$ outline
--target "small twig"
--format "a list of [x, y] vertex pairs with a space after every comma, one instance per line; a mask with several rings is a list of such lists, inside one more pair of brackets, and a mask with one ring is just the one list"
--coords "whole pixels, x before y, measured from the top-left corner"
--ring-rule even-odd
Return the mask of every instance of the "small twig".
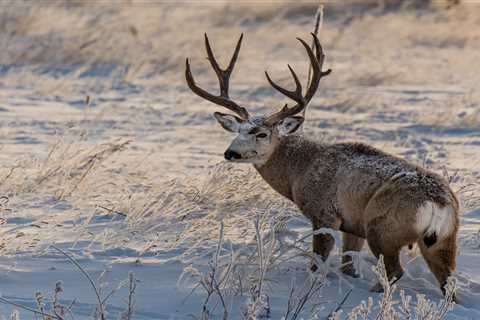
[[[97, 161], [98, 160], [97, 155], [94, 155], [88, 162], [88, 167], [83, 173], [78, 181], [73, 187], [67, 194], [72, 194], [79, 186], [90, 172], [93, 168]], [[63, 199], [66, 194], [65, 190], [60, 194], [59, 199]]]
[[60, 318], [53, 314], [46, 313], [36, 309], [31, 308], [27, 306], [19, 304], [9, 300], [2, 297], [0, 297], [0, 302], [14, 306], [25, 310], [44, 317], [49, 317], [53, 319], [63, 320]]
[[306, 304], [316, 292], [317, 292], [323, 287], [323, 283], [319, 282], [318, 278], [315, 278], [312, 282], [310, 286], [308, 288], [306, 292], [297, 303], [295, 310], [292, 316], [291, 320], [295, 320], [297, 319], [304, 308]]
[[97, 205], [97, 207], [108, 211], [108, 212], [117, 214], [124, 217], [127, 217], [127, 214], [124, 213], [113, 209], [109, 208], [99, 205]]
[[43, 163], [42, 167], [40, 171], [40, 172], [44, 173], [43, 172], [46, 166], [52, 157], [52, 156], [57, 149], [60, 144], [62, 141], [62, 139], [57, 139], [57, 140], [53, 146], [51, 147], [47, 156]]
[[7, 179], [8, 180], [13, 174], [14, 170], [18, 168], [18, 166], [13, 166], [15, 167], [12, 167], [8, 173], [2, 180], [0, 183], [0, 185], [3, 185]]
[[292, 278], [292, 282], [290, 291], [289, 296], [287, 303], [287, 308], [284, 316], [282, 317], [287, 320], [291, 311], [292, 311], [292, 307], [293, 295], [295, 291], [295, 285], [294, 278]]
[[338, 303], [337, 307], [329, 314], [329, 318], [334, 314], [340, 310], [348, 298], [351, 293], [352, 293], [353, 289], [350, 289], [344, 296], [342, 300]]
[[99, 291], [96, 286], [94, 282], [90, 276], [84, 269], [74, 258], [64, 251], [54, 245], [51, 245], [51, 247], [63, 254], [68, 260], [72, 262], [87, 279], [90, 283], [96, 295], [98, 303], [99, 303], [100, 313], [101, 320], [105, 320], [105, 317], [103, 309], [103, 304]]
[[10, 209], [5, 207], [9, 202], [10, 200], [8, 196], [0, 196], [0, 211], [13, 211]]
[[127, 303], [127, 308], [122, 315], [121, 314], [120, 320], [131, 320], [134, 313], [134, 308], [135, 302], [134, 298], [136, 289], [136, 281], [137, 281], [133, 272], [129, 272], [129, 293]]

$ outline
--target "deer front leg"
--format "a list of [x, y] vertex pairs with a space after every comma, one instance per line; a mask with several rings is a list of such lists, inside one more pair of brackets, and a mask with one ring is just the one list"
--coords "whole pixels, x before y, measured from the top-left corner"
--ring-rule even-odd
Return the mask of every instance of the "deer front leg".
[[[325, 261], [328, 257], [331, 250], [333, 249], [335, 242], [334, 238], [329, 234], [324, 234], [320, 233], [322, 234], [314, 234], [313, 237], [313, 252], [318, 255], [320, 255], [322, 260]], [[314, 231], [319, 229], [320, 228], [315, 229], [314, 227]]]
[[353, 263], [353, 257], [345, 253], [354, 251], [356, 252], [361, 251], [365, 243], [365, 239], [361, 238], [349, 233], [343, 232], [343, 248], [342, 264], [341, 271], [345, 274], [355, 278], [359, 276], [356, 272]]
[[[326, 261], [329, 255], [335, 244], [335, 238], [330, 234], [323, 233], [313, 234], [313, 239], [312, 243], [313, 249], [313, 253], [321, 256], [322, 261]], [[312, 224], [314, 232], [322, 228], [329, 228], [334, 230], [338, 230], [340, 223], [334, 222], [323, 222], [316, 219], [312, 219]], [[314, 261], [311, 266], [311, 271], [317, 271], [317, 266]]]

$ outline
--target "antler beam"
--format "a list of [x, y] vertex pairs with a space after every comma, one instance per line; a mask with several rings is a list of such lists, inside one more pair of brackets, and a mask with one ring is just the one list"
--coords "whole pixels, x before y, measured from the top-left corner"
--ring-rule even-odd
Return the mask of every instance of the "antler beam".
[[237, 43], [235, 50], [228, 66], [225, 70], [222, 70], [215, 58], [209, 42], [207, 34], [205, 34], [205, 43], [208, 59], [218, 78], [220, 89], [220, 95], [215, 95], [210, 93], [196, 85], [191, 71], [188, 57], [186, 60], [186, 68], [185, 75], [188, 86], [197, 95], [211, 102], [224, 107], [238, 114], [241, 118], [245, 120], [249, 118], [248, 111], [229, 98], [229, 82], [230, 76], [234, 68], [240, 50], [243, 37], [243, 33], [240, 37]]
[[270, 85], [282, 94], [295, 101], [297, 104], [291, 108], [289, 108], [285, 105], [281, 110], [269, 116], [265, 121], [266, 124], [271, 126], [287, 117], [297, 114], [305, 109], [317, 90], [318, 89], [321, 78], [331, 73], [331, 69], [322, 72], [322, 68], [325, 56], [323, 52], [323, 49], [316, 35], [313, 32], [312, 35], [314, 40], [315, 54], [308, 44], [304, 40], [297, 38], [305, 48], [309, 57], [313, 72], [311, 81], [304, 97], [302, 93], [302, 86], [296, 74], [290, 65], [288, 66], [296, 85], [295, 90], [291, 91], [284, 88], [275, 83], [270, 77], [267, 71], [264, 72]]

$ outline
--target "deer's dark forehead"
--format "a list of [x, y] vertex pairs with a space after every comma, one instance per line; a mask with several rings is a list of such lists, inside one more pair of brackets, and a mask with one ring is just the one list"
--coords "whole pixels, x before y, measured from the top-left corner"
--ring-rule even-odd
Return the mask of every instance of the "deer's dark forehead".
[[265, 121], [266, 118], [263, 116], [255, 116], [249, 118], [244, 122], [242, 124], [240, 128], [240, 132], [248, 134], [254, 134], [258, 133], [262, 131], [268, 130], [268, 126], [266, 126]]
[[265, 117], [261, 116], [256, 116], [254, 117], [250, 117], [247, 122], [245, 126], [245, 131], [249, 134], [255, 134], [268, 128], [265, 124]]
[[265, 126], [265, 119], [267, 119], [263, 116], [253, 116], [248, 119], [248, 123], [252, 125], [253, 126]]

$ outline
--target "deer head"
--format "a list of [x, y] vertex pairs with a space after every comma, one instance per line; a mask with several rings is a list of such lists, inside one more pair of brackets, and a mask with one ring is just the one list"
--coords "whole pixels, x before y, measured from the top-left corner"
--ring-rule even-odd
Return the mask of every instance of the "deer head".
[[239, 53], [243, 37], [243, 33], [239, 39], [228, 67], [224, 70], [220, 68], [213, 54], [207, 35], [205, 33], [205, 43], [208, 59], [218, 78], [220, 89], [219, 96], [212, 94], [197, 86], [192, 75], [188, 58], [186, 60], [186, 68], [185, 75], [188, 86], [197, 95], [209, 101], [226, 108], [235, 113], [236, 115], [215, 112], [214, 115], [216, 119], [224, 129], [237, 134], [224, 154], [225, 158], [231, 161], [261, 164], [267, 160], [283, 136], [295, 133], [302, 125], [304, 118], [301, 114], [305, 109], [317, 90], [321, 78], [329, 74], [332, 70], [321, 71], [325, 56], [317, 36], [313, 34], [315, 53], [303, 39], [297, 38], [305, 48], [309, 57], [312, 70], [312, 77], [305, 94], [302, 93], [302, 86], [295, 72], [289, 64], [288, 66], [296, 85], [295, 90], [291, 91], [281, 87], [272, 80], [265, 70], [265, 74], [270, 85], [284, 95], [296, 102], [296, 105], [290, 108], [286, 105], [279, 111], [269, 115], [261, 116], [251, 116], [245, 108], [240, 106], [229, 97], [229, 80]]

